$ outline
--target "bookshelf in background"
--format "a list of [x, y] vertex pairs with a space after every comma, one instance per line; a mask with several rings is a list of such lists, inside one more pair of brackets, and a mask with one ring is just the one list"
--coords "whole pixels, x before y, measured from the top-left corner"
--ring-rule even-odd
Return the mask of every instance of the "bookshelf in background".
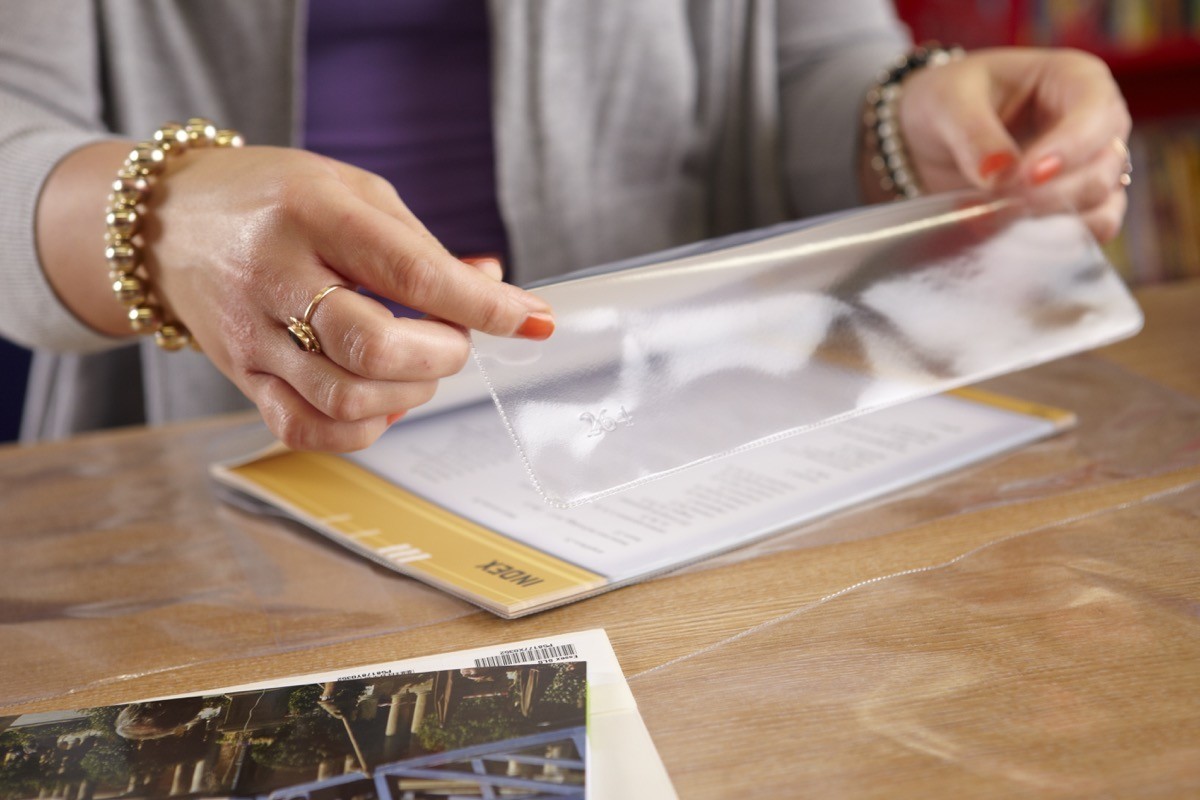
[[1105, 249], [1130, 283], [1141, 284], [1200, 276], [1200, 0], [895, 0], [898, 11], [918, 41], [929, 39], [958, 43], [970, 48], [1008, 44], [1070, 46], [1093, 52], [1108, 63], [1126, 98], [1136, 123], [1130, 143], [1136, 173], [1129, 194], [1130, 206], [1123, 235]]

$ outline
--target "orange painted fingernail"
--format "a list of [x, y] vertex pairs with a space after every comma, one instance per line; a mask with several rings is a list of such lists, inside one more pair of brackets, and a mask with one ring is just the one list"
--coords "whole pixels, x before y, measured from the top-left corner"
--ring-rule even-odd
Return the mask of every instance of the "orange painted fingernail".
[[534, 312], [529, 315], [517, 330], [516, 334], [521, 337], [533, 340], [544, 340], [550, 337], [555, 329], [554, 319], [550, 315], [539, 312]]
[[1015, 165], [1016, 159], [1009, 151], [998, 151], [985, 156], [979, 163], [979, 175], [985, 180], [995, 176], [1000, 176], [1010, 171]]
[[405, 416], [406, 412], [401, 412], [393, 414], [387, 416], [386, 420], [389, 427], [394, 424], [398, 421]]
[[1064, 165], [1062, 157], [1057, 155], [1047, 155], [1037, 160], [1033, 165], [1030, 171], [1030, 180], [1035, 185], [1041, 185], [1051, 180], [1061, 173]]

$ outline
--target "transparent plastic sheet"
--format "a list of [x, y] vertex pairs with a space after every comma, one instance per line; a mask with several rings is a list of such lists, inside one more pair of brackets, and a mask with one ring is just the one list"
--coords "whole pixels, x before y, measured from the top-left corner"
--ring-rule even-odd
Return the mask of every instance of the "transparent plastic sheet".
[[[628, 678], [680, 796], [699, 798], [762, 795], [980, 797], [1190, 796], [1200, 791], [1200, 669], [1200, 617], [1200, 483], [1192, 481], [1165, 492], [999, 539], [939, 565], [856, 584], [703, 649]], [[713, 719], [755, 743], [731, 757], [723, 737], [710, 735]]]
[[296, 524], [237, 510], [218, 499], [208, 478], [208, 464], [254, 450], [270, 440], [262, 426], [212, 422], [176, 431], [99, 436], [28, 450], [14, 447], [0, 450], [0, 540], [8, 556], [0, 566], [0, 707], [55, 697], [82, 686], [132, 680], [145, 675], [209, 662], [266, 655], [430, 625], [478, 611], [475, 607], [371, 563]]
[[475, 335], [476, 358], [532, 479], [548, 503], [574, 506], [704, 461], [912, 399], [1027, 367], [1129, 336], [1141, 326], [1140, 312], [1077, 215], [1064, 210], [1029, 207], [1022, 199], [953, 193], [745, 234], [591, 271], [538, 289], [556, 311], [557, 333], [546, 343]]
[[988, 381], [980, 385], [989, 391], [1075, 412], [1078, 424], [1070, 431], [896, 493], [685, 567], [681, 572], [715, 569], [773, 554], [879, 536], [930, 522], [968, 516], [984, 509], [1080, 493], [1125, 480], [1142, 478], [1200, 465], [1200, 402], [1092, 356], [1082, 355]]
[[[0, 565], [0, 706], [62, 696], [83, 685], [129, 685], [150, 674], [331, 644], [435, 624], [475, 613], [474, 607], [365, 561], [294, 524], [283, 524], [226, 506], [215, 497], [207, 476], [207, 464], [251, 452], [268, 440], [261, 427], [220, 422], [191, 428], [97, 437], [32, 450], [0, 449], [0, 538], [12, 555]], [[1085, 424], [1078, 432], [967, 472], [960, 491], [944, 493], [945, 481], [917, 490], [815, 525], [825, 531], [823, 543], [868, 536], [957, 512], [957, 503], [970, 507], [1019, 500], [1120, 477], [1131, 477], [1198, 460], [1199, 403], [1091, 359], [1073, 359], [1003, 379], [996, 388], [1080, 411]], [[746, 557], [788, 551], [817, 542], [802, 529], [743, 552]], [[1146, 437], [1136, 431], [1150, 421], [1170, 435]], [[1000, 494], [989, 488], [990, 475], [1012, 476]], [[1027, 375], [1031, 387], [1046, 386], [1047, 395], [1025, 393]]]

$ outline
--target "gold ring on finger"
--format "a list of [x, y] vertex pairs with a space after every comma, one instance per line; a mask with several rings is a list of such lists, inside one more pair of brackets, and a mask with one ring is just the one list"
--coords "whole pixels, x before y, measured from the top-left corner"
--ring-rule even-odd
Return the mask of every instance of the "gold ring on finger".
[[311, 321], [319, 303], [332, 292], [345, 286], [336, 284], [325, 287], [317, 293], [307, 306], [302, 318], [288, 317], [287, 330], [290, 338], [300, 349], [306, 352], [318, 354], [322, 353], [322, 348], [314, 330], [311, 325]]

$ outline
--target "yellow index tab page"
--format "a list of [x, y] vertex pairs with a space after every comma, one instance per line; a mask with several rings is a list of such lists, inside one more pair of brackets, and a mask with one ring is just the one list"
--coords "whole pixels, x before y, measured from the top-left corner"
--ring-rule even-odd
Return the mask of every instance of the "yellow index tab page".
[[269, 500], [311, 526], [370, 557], [507, 616], [551, 605], [605, 586], [606, 578], [485, 528], [421, 498], [340, 457], [325, 453], [283, 452], [226, 469], [226, 476], [233, 484], [260, 497], [265, 489]]

